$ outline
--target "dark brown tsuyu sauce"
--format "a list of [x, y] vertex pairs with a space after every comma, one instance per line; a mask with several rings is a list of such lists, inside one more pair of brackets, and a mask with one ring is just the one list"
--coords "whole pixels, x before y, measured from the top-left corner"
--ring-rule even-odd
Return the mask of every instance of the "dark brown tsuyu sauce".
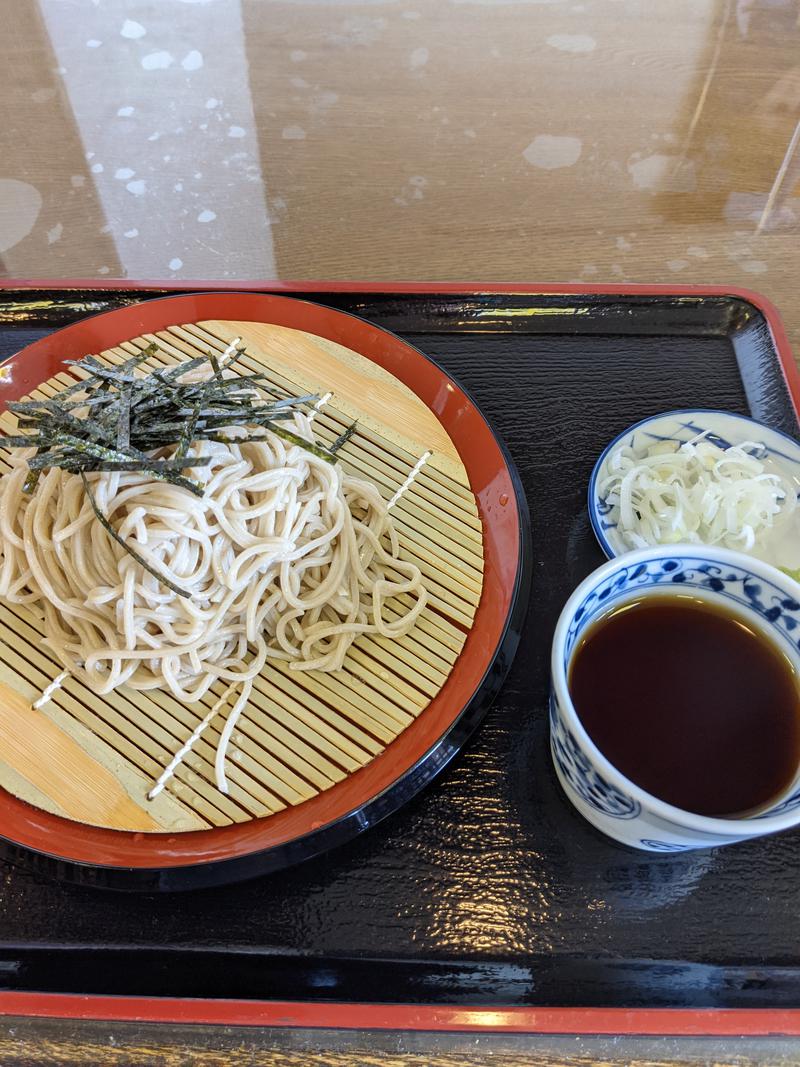
[[704, 815], [731, 816], [763, 808], [791, 782], [800, 762], [800, 687], [791, 663], [775, 645], [743, 618], [691, 597], [652, 595], [621, 605], [593, 624], [585, 633], [572, 660], [569, 688], [578, 716], [597, 747], [617, 769], [648, 792], [684, 810]]

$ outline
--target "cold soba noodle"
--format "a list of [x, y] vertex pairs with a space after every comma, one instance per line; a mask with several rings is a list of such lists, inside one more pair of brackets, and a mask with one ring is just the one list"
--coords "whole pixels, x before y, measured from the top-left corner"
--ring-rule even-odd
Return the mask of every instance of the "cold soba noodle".
[[[254, 680], [269, 658], [286, 660], [292, 670], [339, 670], [354, 639], [368, 632], [394, 639], [408, 633], [427, 601], [418, 567], [399, 558], [399, 545], [385, 502], [373, 484], [345, 475], [333, 455], [313, 444], [310, 415], [273, 406], [269, 414], [285, 421], [252, 423], [264, 408], [251, 403], [236, 425], [221, 399], [215, 416], [190, 425], [192, 438], [147, 453], [152, 470], [119, 469], [135, 449], [129, 443], [120, 450], [122, 461], [99, 461], [77, 469], [78, 459], [45, 469], [32, 447], [12, 456], [13, 469], [0, 478], [0, 595], [11, 602], [29, 604], [43, 613], [45, 640], [68, 672], [82, 678], [95, 693], [105, 694], [124, 684], [138, 690], [169, 689], [180, 702], [198, 702], [218, 679], [231, 685], [165, 772], [150, 795], [157, 793], [201, 731], [236, 687], [240, 690], [223, 729], [216, 760], [217, 784], [225, 791], [224, 755], [238, 717], [247, 703]], [[215, 408], [197, 386], [207, 375], [204, 367], [172, 379], [174, 391], [189, 389], [190, 414]], [[387, 613], [384, 601], [404, 593], [407, 597]], [[41, 473], [31, 488], [31, 466], [38, 462]], [[147, 394], [138, 403], [146, 411]]]

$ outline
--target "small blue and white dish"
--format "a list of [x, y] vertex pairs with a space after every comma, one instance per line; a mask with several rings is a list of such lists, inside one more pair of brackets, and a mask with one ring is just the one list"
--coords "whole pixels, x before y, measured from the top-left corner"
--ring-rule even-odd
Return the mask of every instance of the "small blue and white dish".
[[761, 812], [741, 817], [717, 818], [686, 812], [646, 792], [617, 769], [595, 745], [582, 723], [571, 698], [568, 681], [572, 657], [588, 627], [614, 607], [649, 594], [690, 597], [719, 606], [740, 617], [777, 647], [800, 675], [800, 598], [796, 581], [780, 571], [747, 555], [726, 549], [691, 545], [673, 545], [634, 551], [605, 563], [580, 584], [564, 607], [557, 623], [552, 647], [550, 709], [551, 754], [557, 775], [566, 795], [578, 812], [602, 832], [626, 845], [650, 852], [676, 852], [720, 846], [800, 826], [800, 768], [789, 785]]
[[[642, 456], [654, 444], [665, 441], [687, 442], [705, 433], [706, 439], [722, 448], [754, 441], [763, 447], [755, 454], [768, 470], [778, 474], [794, 486], [800, 499], [800, 442], [782, 432], [766, 426], [748, 417], [722, 411], [699, 409], [685, 409], [652, 416], [630, 427], [612, 441], [604, 450], [596, 463], [589, 482], [588, 495], [588, 511], [593, 530], [601, 547], [609, 559], [631, 552], [618, 530], [618, 507], [603, 499], [598, 490], [609, 471], [608, 463], [612, 454], [623, 444]], [[776, 567], [794, 570], [800, 568], [800, 506], [786, 522], [780, 523], [760, 537], [748, 554]]]

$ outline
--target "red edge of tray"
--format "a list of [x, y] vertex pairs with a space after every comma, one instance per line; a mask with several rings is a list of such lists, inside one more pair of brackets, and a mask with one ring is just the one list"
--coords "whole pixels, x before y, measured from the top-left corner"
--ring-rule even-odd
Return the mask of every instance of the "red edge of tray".
[[79, 289], [176, 292], [229, 291], [304, 294], [331, 292], [426, 294], [437, 293], [470, 296], [488, 294], [546, 295], [695, 296], [735, 297], [750, 303], [761, 311], [769, 325], [795, 412], [800, 420], [800, 373], [780, 313], [772, 301], [760, 293], [745, 287], [701, 284], [696, 285], [595, 283], [484, 283], [449, 281], [396, 281], [264, 279], [255, 281], [215, 280], [142, 280], [77, 278], [69, 279], [23, 278], [0, 278], [0, 289], [44, 289], [52, 291]]
[[[542, 1009], [523, 1007], [442, 1007], [427, 1005], [391, 1005], [125, 997], [9, 991], [0, 993], [0, 1015], [52, 1018], [290, 1028], [313, 1028], [558, 1034], [703, 1036], [707, 1037], [800, 1036], [800, 1009], [605, 1009], [590, 1008]], [[800, 377], [779, 312], [769, 300], [754, 291], [737, 287], [650, 285], [561, 285], [438, 283], [342, 282], [263, 282], [257, 283], [161, 282], [133, 283], [79, 279], [65, 281], [1, 279], [0, 289], [176, 289], [208, 289], [269, 290], [290, 293], [332, 291], [477, 294], [578, 295], [585, 294], [638, 295], [735, 296], [751, 303], [761, 311], [769, 325], [796, 414], [800, 417]]]
[[305, 1002], [161, 998], [18, 992], [0, 992], [0, 1016], [55, 1018], [76, 1020], [148, 1022], [167, 1025], [194, 1024], [280, 1028], [498, 1033], [691, 1036], [704, 1037], [800, 1036], [800, 1009], [687, 1009], [557, 1008], [359, 1004], [341, 1002], [315, 1003]]

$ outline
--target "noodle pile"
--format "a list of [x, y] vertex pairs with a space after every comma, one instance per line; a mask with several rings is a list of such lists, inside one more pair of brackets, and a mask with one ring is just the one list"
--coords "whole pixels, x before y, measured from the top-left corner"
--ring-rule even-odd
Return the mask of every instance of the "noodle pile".
[[[399, 544], [386, 505], [373, 484], [345, 475], [339, 466], [267, 430], [260, 441], [234, 440], [245, 435], [245, 427], [231, 426], [226, 441], [202, 440], [189, 445], [187, 457], [211, 457], [210, 463], [186, 471], [204, 490], [202, 497], [141, 471], [89, 471], [85, 476], [54, 467], [42, 473], [31, 493], [24, 490], [31, 449], [12, 456], [12, 470], [0, 478], [0, 596], [11, 602], [30, 605], [43, 615], [44, 640], [64, 667], [100, 695], [126, 684], [135, 690], [168, 689], [181, 702], [198, 702], [218, 679], [241, 690], [222, 731], [216, 762], [217, 785], [227, 792], [224, 770], [225, 749], [256, 678], [269, 658], [285, 660], [293, 670], [338, 670], [353, 640], [367, 632], [397, 639], [411, 629], [427, 601], [418, 567], [399, 558]], [[143, 566], [98, 521], [86, 485], [97, 506], [119, 535], [157, 574]], [[294, 432], [311, 442], [310, 418], [295, 413]], [[188, 749], [186, 745], [158, 781], [153, 797]], [[181, 596], [157, 577], [159, 573], [189, 595]], [[224, 697], [200, 725], [201, 730], [224, 702]], [[161, 449], [158, 457], [169, 459], [175, 449]]]

